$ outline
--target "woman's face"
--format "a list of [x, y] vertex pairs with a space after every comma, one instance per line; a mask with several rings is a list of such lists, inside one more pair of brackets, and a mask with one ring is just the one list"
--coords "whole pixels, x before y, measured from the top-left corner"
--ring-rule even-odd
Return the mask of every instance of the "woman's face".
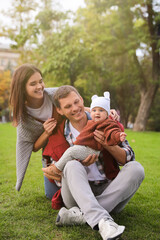
[[41, 74], [39, 72], [35, 72], [29, 79], [26, 84], [26, 96], [27, 94], [26, 98], [27, 98], [26, 100], [30, 102], [37, 100], [39, 100], [43, 99], [43, 94], [45, 85], [44, 84]]

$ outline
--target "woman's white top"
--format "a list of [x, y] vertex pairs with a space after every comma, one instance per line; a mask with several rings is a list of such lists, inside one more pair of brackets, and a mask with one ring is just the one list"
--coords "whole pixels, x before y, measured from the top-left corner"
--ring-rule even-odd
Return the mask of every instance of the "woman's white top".
[[39, 108], [34, 109], [34, 108], [27, 107], [27, 110], [28, 114], [37, 119], [39, 119], [43, 121], [45, 121], [50, 118], [52, 117], [53, 105], [53, 104], [50, 99], [50, 98], [46, 92], [44, 92], [44, 100], [42, 106]]

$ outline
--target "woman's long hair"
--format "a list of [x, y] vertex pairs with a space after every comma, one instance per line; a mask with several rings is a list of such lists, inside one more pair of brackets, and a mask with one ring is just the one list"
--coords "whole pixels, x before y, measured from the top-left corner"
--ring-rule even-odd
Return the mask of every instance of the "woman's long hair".
[[16, 126], [19, 124], [20, 119], [23, 119], [21, 120], [25, 121], [27, 114], [25, 103], [26, 99], [26, 84], [32, 75], [37, 72], [41, 74], [42, 77], [42, 75], [41, 71], [35, 66], [31, 64], [24, 64], [22, 65], [16, 69], [13, 75], [11, 84], [10, 103], [13, 113], [13, 125]]

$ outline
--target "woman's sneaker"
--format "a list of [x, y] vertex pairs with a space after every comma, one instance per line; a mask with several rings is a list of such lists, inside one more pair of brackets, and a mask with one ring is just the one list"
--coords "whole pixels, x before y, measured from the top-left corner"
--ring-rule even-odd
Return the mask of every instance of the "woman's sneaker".
[[57, 226], [70, 225], [81, 225], [86, 223], [85, 218], [84, 220], [84, 215], [78, 207], [72, 207], [71, 209], [67, 209], [64, 207], [62, 208], [61, 208], [57, 216], [56, 220], [56, 224]]
[[125, 228], [124, 226], [120, 226], [113, 221], [111, 220], [107, 220], [101, 219], [98, 226], [99, 226], [99, 232], [102, 237], [103, 240], [115, 240], [119, 239], [119, 238], [122, 234], [123, 233]]

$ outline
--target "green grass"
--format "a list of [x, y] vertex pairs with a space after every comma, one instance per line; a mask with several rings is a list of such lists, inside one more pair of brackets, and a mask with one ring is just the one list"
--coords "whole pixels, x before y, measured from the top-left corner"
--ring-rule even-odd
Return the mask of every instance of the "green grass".
[[[16, 162], [15, 158], [16, 152], [15, 148], [16, 142], [16, 129], [11, 126], [11, 124], [0, 124], [0, 239], [4, 240], [9, 239], [20, 240], [25, 239], [29, 240], [33, 239], [40, 240], [102, 240], [98, 232], [91, 230], [89, 226], [65, 227], [57, 228], [54, 223], [56, 218], [57, 212], [51, 208], [51, 202], [47, 200], [44, 194], [44, 190], [43, 175], [41, 169], [41, 152], [33, 153], [20, 193], [15, 190], [16, 176]], [[125, 130], [128, 134], [127, 138], [135, 151], [136, 156], [136, 160], [140, 162], [145, 168], [145, 178], [139, 190], [120, 214], [113, 216], [116, 222], [126, 226], [126, 229], [121, 239], [126, 240], [160, 240], [160, 153], [159, 149], [160, 141], [160, 133], [152, 132], [133, 132], [129, 130]]]

